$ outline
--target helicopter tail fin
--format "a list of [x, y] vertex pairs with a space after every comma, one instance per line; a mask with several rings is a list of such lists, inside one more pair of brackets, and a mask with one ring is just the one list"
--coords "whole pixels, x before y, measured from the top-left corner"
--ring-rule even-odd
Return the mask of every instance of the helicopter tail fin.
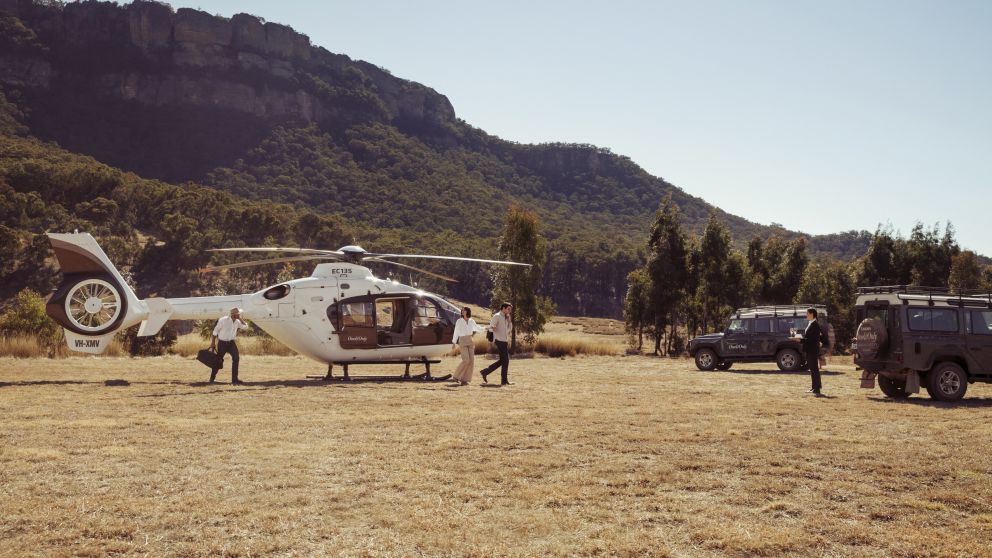
[[46, 305], [46, 313], [64, 328], [69, 350], [93, 354], [102, 354], [116, 332], [143, 321], [139, 335], [153, 335], [162, 327], [171, 312], [167, 302], [161, 299], [140, 300], [124, 279], [94, 238], [88, 233], [55, 234], [49, 232], [48, 237], [63, 274], [63, 280]]

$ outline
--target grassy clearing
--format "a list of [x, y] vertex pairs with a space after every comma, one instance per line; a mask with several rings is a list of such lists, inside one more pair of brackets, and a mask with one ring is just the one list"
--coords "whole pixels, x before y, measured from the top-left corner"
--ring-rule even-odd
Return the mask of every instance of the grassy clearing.
[[[573, 356], [609, 356], [618, 355], [623, 353], [616, 343], [592, 339], [585, 339], [573, 336], [559, 336], [547, 334], [540, 336], [532, 347], [521, 343], [521, 353], [535, 353], [552, 357]], [[477, 334], [474, 339], [476, 355], [484, 355], [496, 352], [493, 346], [488, 342], [483, 334]], [[457, 349], [450, 351], [448, 356], [455, 356], [459, 354]]]
[[[0, 555], [68, 555], [593, 556], [988, 556], [992, 525], [992, 429], [992, 386], [975, 384], [961, 404], [936, 404], [918, 396], [900, 404], [858, 387], [858, 374], [851, 366], [833, 362], [824, 380], [827, 399], [806, 398], [807, 376], [777, 372], [772, 364], [701, 374], [688, 361], [640, 357], [535, 358], [511, 364], [511, 388], [453, 387], [442, 384], [326, 384], [302, 379], [324, 367], [299, 357], [246, 357], [242, 359], [243, 386], [203, 384], [208, 371], [196, 362], [176, 356], [145, 358], [0, 359], [0, 511]], [[456, 359], [446, 359], [437, 370], [452, 371]], [[115, 378], [130, 385], [107, 386]]]
[[619, 320], [604, 318], [580, 317], [554, 316], [550, 323], [565, 326], [571, 331], [579, 332], [587, 334], [600, 335], [615, 335], [620, 336], [625, 335], [623, 322]]

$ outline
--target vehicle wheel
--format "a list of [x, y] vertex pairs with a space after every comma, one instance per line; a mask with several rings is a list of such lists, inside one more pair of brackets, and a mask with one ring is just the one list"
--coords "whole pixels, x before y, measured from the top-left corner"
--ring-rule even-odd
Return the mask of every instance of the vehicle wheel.
[[878, 384], [880, 389], [887, 397], [895, 399], [903, 399], [908, 398], [911, 394], [906, 393], [906, 384], [905, 380], [899, 380], [880, 375], [878, 377]]
[[698, 369], [704, 371], [711, 371], [717, 366], [718, 360], [716, 353], [711, 349], [705, 348], [698, 351], [695, 356], [695, 363]]
[[782, 349], [776, 356], [776, 361], [780, 370], [785, 371], [795, 371], [799, 369], [802, 363], [802, 360], [799, 352], [794, 349]]
[[729, 370], [732, 366], [733, 362], [728, 361], [726, 362], [721, 362], [714, 367], [718, 370], [723, 371]]
[[967, 375], [960, 366], [952, 362], [940, 362], [928, 374], [926, 380], [926, 388], [932, 399], [940, 401], [957, 401], [963, 397], [967, 389]]

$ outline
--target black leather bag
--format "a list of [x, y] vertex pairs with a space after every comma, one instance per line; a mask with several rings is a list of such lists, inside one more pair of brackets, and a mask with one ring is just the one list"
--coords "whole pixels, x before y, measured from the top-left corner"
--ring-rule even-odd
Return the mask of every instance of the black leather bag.
[[491, 330], [486, 332], [486, 337], [487, 341], [491, 343], [494, 342], [494, 334]]
[[223, 368], [223, 359], [221, 359], [217, 353], [208, 349], [204, 349], [197, 352], [196, 360], [202, 363], [212, 370], [215, 366], [218, 370]]

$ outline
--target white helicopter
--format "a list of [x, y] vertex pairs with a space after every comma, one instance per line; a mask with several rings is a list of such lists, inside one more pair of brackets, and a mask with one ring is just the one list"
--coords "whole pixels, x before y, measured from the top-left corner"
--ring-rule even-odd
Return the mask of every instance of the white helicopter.
[[[441, 379], [430, 376], [430, 363], [450, 349], [455, 322], [461, 310], [439, 296], [397, 282], [376, 277], [362, 262], [377, 262], [405, 268], [450, 281], [455, 279], [386, 259], [419, 258], [520, 266], [530, 266], [515, 262], [445, 256], [371, 253], [358, 246], [346, 246], [336, 250], [297, 248], [230, 248], [211, 250], [217, 252], [272, 253], [280, 257], [209, 267], [203, 271], [216, 271], [275, 263], [320, 260], [310, 277], [292, 280], [249, 294], [183, 298], [138, 298], [94, 238], [89, 233], [47, 234], [63, 275], [63, 281], [46, 305], [46, 313], [63, 327], [69, 350], [97, 355], [104, 351], [117, 331], [139, 324], [138, 336], [154, 336], [168, 320], [215, 319], [227, 314], [232, 307], [242, 307], [242, 315], [292, 350], [328, 365], [327, 379], [333, 379], [333, 364], [344, 366], [344, 379], [349, 378], [347, 364], [396, 363], [407, 364], [402, 378]], [[409, 365], [423, 362], [426, 373], [410, 377]]]

